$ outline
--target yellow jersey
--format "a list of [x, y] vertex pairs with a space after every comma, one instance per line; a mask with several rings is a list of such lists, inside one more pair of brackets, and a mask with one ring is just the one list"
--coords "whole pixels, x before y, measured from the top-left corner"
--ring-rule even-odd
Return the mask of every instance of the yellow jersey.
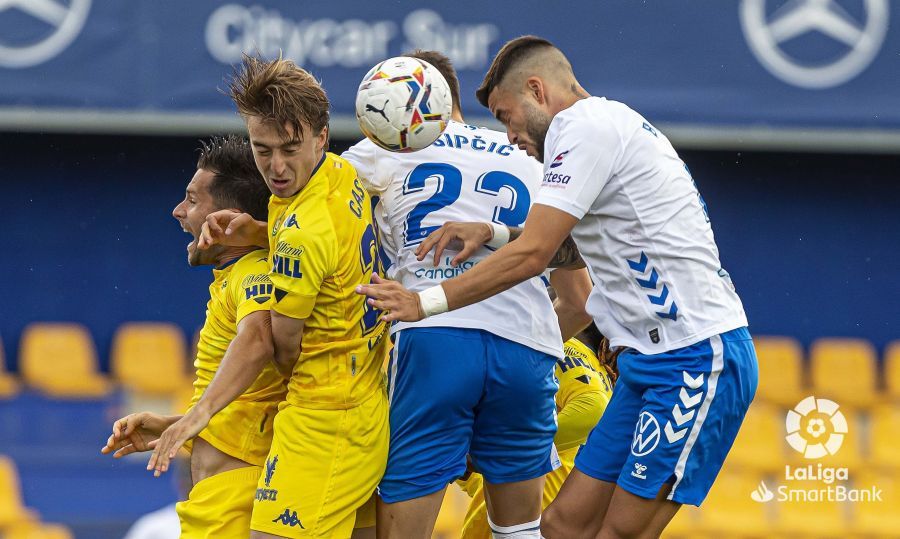
[[[608, 405], [612, 391], [612, 382], [609, 372], [600, 363], [595, 353], [587, 346], [573, 338], [564, 344], [565, 358], [557, 359], [555, 373], [559, 383], [556, 399], [558, 414], [558, 429], [554, 441], [559, 451], [561, 467], [546, 475], [541, 508], [546, 508], [556, 497], [565, 479], [574, 467], [574, 460], [580, 446], [585, 443], [587, 437]], [[462, 539], [490, 539], [491, 533], [488, 523], [483, 488], [483, 477], [473, 472], [468, 479], [456, 482], [472, 499], [465, 518], [461, 535]]]
[[386, 325], [378, 310], [368, 306], [364, 297], [355, 293], [356, 285], [370, 282], [372, 273], [380, 271], [376, 233], [373, 223], [370, 199], [349, 162], [331, 153], [325, 153], [306, 186], [293, 197], [283, 198], [272, 196], [269, 203], [268, 226], [270, 249], [270, 276], [274, 286], [272, 310], [282, 315], [305, 320], [300, 354], [288, 385], [287, 401], [296, 406], [325, 409], [345, 409], [357, 406], [383, 387], [382, 362], [386, 352]]
[[[196, 358], [194, 364], [196, 375], [190, 408], [196, 404], [214, 377], [229, 346], [236, 335], [239, 322], [246, 316], [257, 311], [269, 310], [271, 305], [272, 285], [268, 275], [268, 253], [264, 250], [256, 250], [241, 257], [224, 266], [213, 270], [214, 279], [209, 288], [210, 294], [204, 325], [200, 332]], [[285, 381], [270, 362], [247, 390], [217, 414], [200, 436], [218, 449], [234, 457], [258, 465], [264, 463], [272, 438], [271, 421], [277, 410], [277, 404], [283, 400], [286, 392]]]

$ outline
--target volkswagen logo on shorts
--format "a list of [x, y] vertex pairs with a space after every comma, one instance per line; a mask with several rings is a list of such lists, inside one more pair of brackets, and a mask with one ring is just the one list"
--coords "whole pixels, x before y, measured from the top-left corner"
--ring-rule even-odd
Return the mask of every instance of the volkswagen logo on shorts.
[[660, 438], [660, 428], [656, 419], [650, 412], [642, 411], [639, 417], [635, 428], [631, 451], [632, 455], [639, 457], [649, 454], [655, 449], [659, 442]]
[[26, 68], [46, 62], [59, 54], [68, 47], [81, 31], [91, 6], [91, 0], [0, 0], [0, 66], [10, 68]]
[[889, 10], [888, 0], [863, 0], [862, 4], [836, 0], [789, 0], [778, 5], [766, 0], [742, 0], [740, 7], [740, 21], [746, 39], [754, 55], [769, 72], [783, 81], [796, 86], [811, 89], [822, 89], [837, 86], [851, 80], [868, 67], [881, 48], [888, 28]]

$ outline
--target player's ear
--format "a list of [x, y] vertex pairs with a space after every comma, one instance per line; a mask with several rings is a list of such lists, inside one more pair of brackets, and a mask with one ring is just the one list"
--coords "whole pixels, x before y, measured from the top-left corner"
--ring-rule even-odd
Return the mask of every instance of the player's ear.
[[543, 82], [540, 78], [532, 76], [525, 80], [525, 92], [531, 97], [540, 105], [546, 104], [546, 97], [545, 88]]
[[327, 144], [328, 138], [328, 127], [326, 124], [322, 129], [316, 137], [316, 147], [318, 151], [322, 151]]

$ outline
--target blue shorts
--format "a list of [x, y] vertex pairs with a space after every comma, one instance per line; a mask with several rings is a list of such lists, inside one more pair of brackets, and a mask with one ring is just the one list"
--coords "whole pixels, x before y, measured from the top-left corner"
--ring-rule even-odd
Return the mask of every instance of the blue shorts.
[[389, 369], [390, 421], [391, 435], [387, 469], [378, 491], [384, 502], [393, 503], [421, 497], [441, 490], [466, 472], [468, 454], [476, 468], [489, 483], [506, 483], [538, 478], [559, 466], [553, 440], [556, 430], [555, 392], [558, 386], [554, 375], [555, 357], [481, 330], [432, 327], [402, 329], [395, 334]]
[[732, 445], [757, 388], [758, 379], [757, 360], [752, 340], [746, 328], [739, 328], [686, 347], [655, 355], [644, 355], [632, 349], [625, 349], [618, 358], [619, 376], [609, 405], [576, 458], [575, 465], [580, 471], [599, 480], [614, 482], [626, 491], [645, 498], [654, 499], [664, 483], [673, 485], [668, 499], [683, 504], [700, 505], [711, 487]]

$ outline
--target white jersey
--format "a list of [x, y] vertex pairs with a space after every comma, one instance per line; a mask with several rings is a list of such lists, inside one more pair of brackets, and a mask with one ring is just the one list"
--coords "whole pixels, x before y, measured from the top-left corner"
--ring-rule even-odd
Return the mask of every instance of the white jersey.
[[[507, 142], [505, 134], [451, 121], [442, 136], [428, 148], [412, 153], [396, 153], [382, 150], [366, 138], [341, 155], [355, 167], [361, 180], [373, 198], [373, 207], [382, 250], [382, 263], [388, 278], [400, 281], [408, 290], [421, 291], [465, 272], [490, 254], [491, 250], [483, 248], [458, 267], [450, 266], [456, 251], [446, 251], [436, 268], [431, 253], [422, 262], [416, 261], [415, 248], [433, 231], [447, 221], [478, 221], [520, 226], [525, 222], [531, 203], [540, 187], [541, 165]], [[475, 304], [413, 323], [396, 323], [391, 331], [412, 327], [447, 327], [482, 329], [504, 338], [557, 357], [564, 357], [557, 317], [541, 278], [533, 278], [497, 295]]]
[[602, 333], [609, 338], [612, 346], [630, 346], [645, 354], [654, 354], [694, 344], [711, 336], [747, 325], [745, 313], [728, 275], [721, 264], [704, 203], [687, 168], [664, 135], [626, 105], [603, 98], [593, 97], [581, 100], [555, 116], [546, 135], [543, 182], [535, 203], [551, 206], [580, 219], [571, 233], [595, 283], [586, 307]]

